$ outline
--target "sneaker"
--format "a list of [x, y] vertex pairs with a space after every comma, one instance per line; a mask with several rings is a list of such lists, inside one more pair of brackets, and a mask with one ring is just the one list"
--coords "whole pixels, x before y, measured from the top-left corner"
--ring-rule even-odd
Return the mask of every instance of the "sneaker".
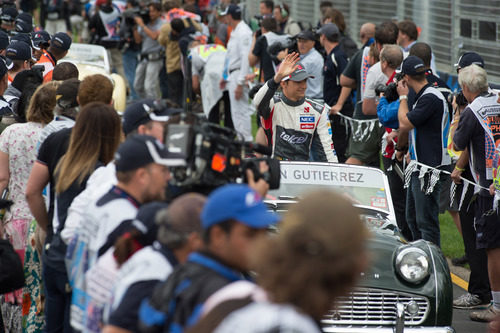
[[498, 316], [500, 315], [500, 310], [495, 308], [492, 304], [485, 310], [470, 312], [470, 319], [474, 321], [487, 322], [489, 322], [493, 320]]
[[480, 299], [479, 296], [469, 293], [462, 295], [453, 301], [453, 308], [462, 309], [486, 309], [490, 303], [490, 301], [486, 302]]
[[468, 263], [468, 260], [465, 254], [461, 257], [453, 258], [451, 261], [454, 266], [459, 266], [463, 267], [464, 266]]

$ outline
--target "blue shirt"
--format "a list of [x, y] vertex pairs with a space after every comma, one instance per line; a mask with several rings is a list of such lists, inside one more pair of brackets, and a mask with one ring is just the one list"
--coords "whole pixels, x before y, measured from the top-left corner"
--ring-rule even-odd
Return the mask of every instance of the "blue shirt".
[[313, 47], [309, 52], [303, 55], [300, 55], [301, 62], [308, 74], [314, 76], [314, 78], [308, 78], [307, 83], [306, 97], [314, 99], [323, 99], [323, 70], [324, 60], [320, 53]]

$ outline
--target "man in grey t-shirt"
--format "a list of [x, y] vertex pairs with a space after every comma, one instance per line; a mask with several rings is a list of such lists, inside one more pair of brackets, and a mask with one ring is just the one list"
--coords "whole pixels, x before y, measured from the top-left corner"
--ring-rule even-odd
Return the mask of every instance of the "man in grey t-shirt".
[[164, 58], [163, 47], [157, 41], [160, 31], [161, 26], [165, 23], [161, 18], [161, 3], [150, 3], [149, 8], [150, 21], [146, 26], [141, 17], [136, 16], [135, 21], [137, 25], [134, 31], [134, 38], [136, 43], [142, 43], [140, 59], [136, 71], [134, 83], [134, 88], [140, 98], [150, 98], [155, 99], [160, 97], [159, 80], [159, 74], [163, 64], [162, 62]]

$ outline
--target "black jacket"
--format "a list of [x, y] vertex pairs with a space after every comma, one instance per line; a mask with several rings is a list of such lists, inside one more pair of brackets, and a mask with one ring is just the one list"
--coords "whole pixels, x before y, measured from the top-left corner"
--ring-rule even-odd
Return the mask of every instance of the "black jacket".
[[12, 246], [8, 240], [0, 239], [0, 294], [11, 292], [24, 286], [24, 276], [23, 267], [21, 261], [19, 257]]

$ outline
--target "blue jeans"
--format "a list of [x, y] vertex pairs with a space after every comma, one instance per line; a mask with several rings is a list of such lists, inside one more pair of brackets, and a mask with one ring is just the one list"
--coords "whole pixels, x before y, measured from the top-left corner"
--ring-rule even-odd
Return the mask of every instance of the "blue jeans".
[[125, 74], [130, 90], [130, 99], [134, 100], [139, 98], [134, 88], [135, 73], [138, 61], [137, 57], [139, 53], [138, 51], [134, 51], [130, 49], [126, 49], [123, 53], [122, 57], [124, 70]]
[[72, 329], [70, 325], [70, 316], [71, 294], [68, 281], [67, 274], [54, 269], [44, 263], [43, 268], [43, 278], [45, 286], [46, 297], [45, 302], [45, 322], [46, 326], [44, 332], [49, 333], [61, 332], [62, 333], [71, 333]]
[[[440, 247], [439, 207], [440, 191], [442, 182], [438, 181], [434, 188], [433, 192], [427, 195], [421, 190], [419, 177], [419, 172], [414, 172], [411, 176], [410, 186], [407, 188], [406, 207], [406, 219], [414, 240], [422, 239], [433, 242], [435, 244]], [[429, 178], [429, 174], [426, 174], [425, 179], [427, 184]]]

